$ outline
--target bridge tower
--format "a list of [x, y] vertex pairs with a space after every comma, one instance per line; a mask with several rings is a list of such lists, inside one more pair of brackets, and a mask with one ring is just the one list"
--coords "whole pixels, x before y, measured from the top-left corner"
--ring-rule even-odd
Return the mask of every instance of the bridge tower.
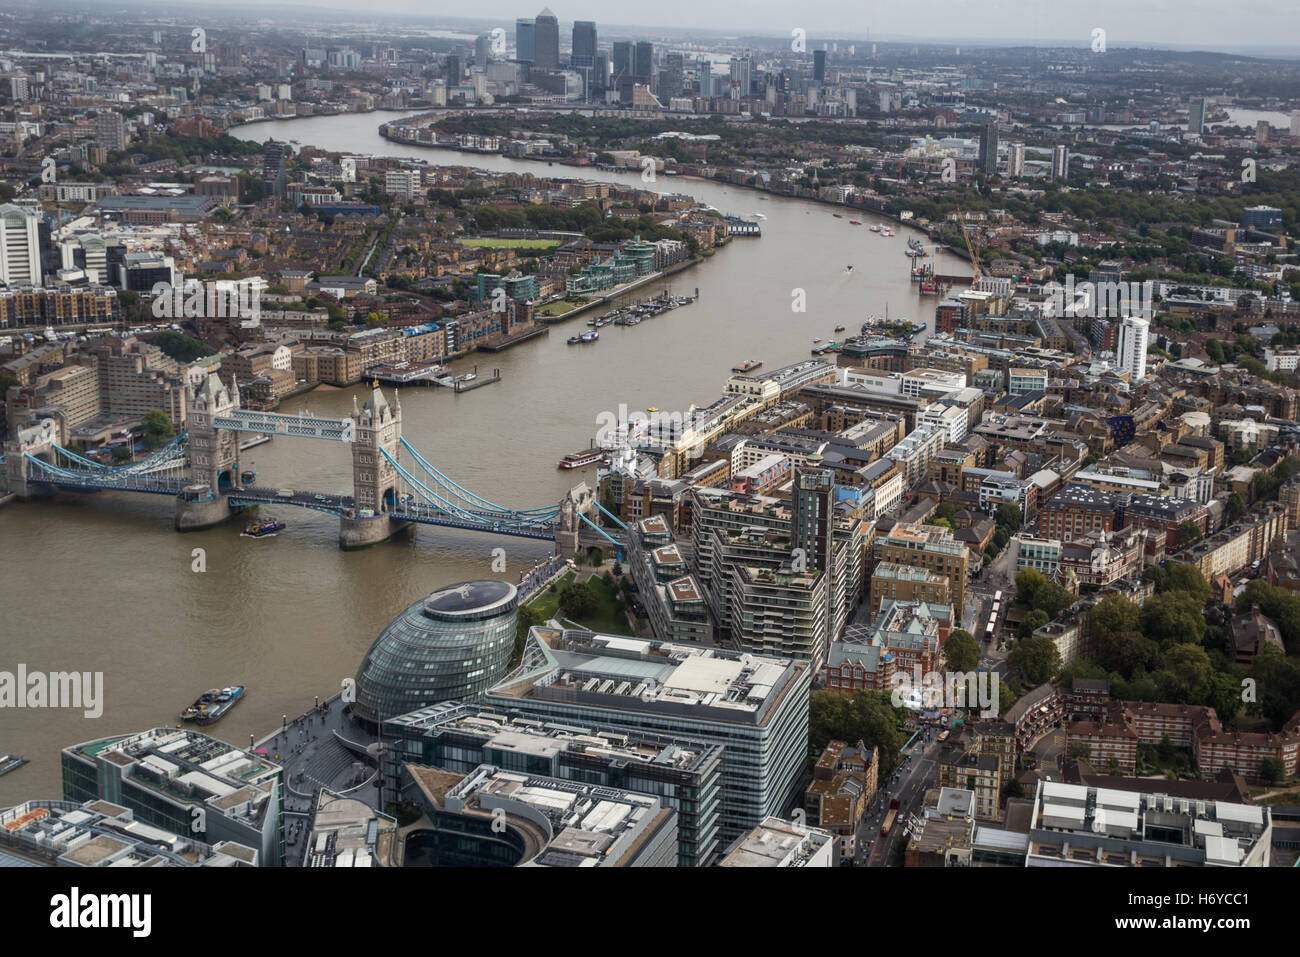
[[228, 519], [232, 513], [229, 503], [221, 494], [223, 488], [238, 487], [238, 435], [232, 431], [215, 428], [215, 418], [239, 408], [238, 386], [229, 389], [215, 372], [210, 372], [204, 381], [186, 393], [186, 424], [189, 434], [191, 473], [194, 483], [177, 497], [174, 527], [179, 531], [205, 528]]
[[29, 454], [38, 458], [53, 460], [53, 446], [60, 440], [58, 425], [53, 418], [45, 418], [40, 423], [17, 429], [3, 447], [5, 483], [7, 490], [21, 498], [27, 498], [33, 494], [33, 490], [28, 484], [28, 463], [25, 456]]
[[195, 482], [208, 484], [214, 492], [219, 494], [223, 487], [236, 487], [239, 482], [237, 465], [238, 453], [238, 434], [231, 431], [215, 428], [215, 419], [219, 416], [241, 408], [237, 386], [232, 389], [227, 387], [215, 372], [211, 372], [203, 382], [186, 395], [187, 406], [186, 423], [190, 439], [191, 473]]
[[342, 517], [340, 527], [340, 546], [346, 549], [363, 547], [386, 540], [409, 523], [391, 518], [390, 513], [398, 505], [399, 475], [382, 452], [386, 451], [396, 459], [401, 437], [401, 413], [400, 402], [395, 393], [394, 402], [390, 404], [376, 382], [364, 405], [358, 408], [354, 396], [354, 409], [351, 417], [355, 424], [352, 444], [355, 515]]
[[561, 555], [567, 557], [575, 556], [580, 550], [580, 542], [583, 524], [579, 516], [584, 515], [590, 516], [594, 510], [595, 494], [587, 484], [583, 482], [569, 490], [560, 505], [559, 522], [555, 534], [556, 551]]

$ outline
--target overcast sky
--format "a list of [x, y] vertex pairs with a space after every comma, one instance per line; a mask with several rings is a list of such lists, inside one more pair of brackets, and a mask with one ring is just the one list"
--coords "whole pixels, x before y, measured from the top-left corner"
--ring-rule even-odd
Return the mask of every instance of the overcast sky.
[[[699, 28], [739, 33], [785, 36], [798, 26], [812, 35], [867, 38], [899, 37], [952, 40], [1028, 39], [1076, 41], [1087, 46], [1095, 27], [1105, 28], [1109, 45], [1230, 47], [1300, 45], [1300, 0], [1090, 0], [1081, 3], [1062, 0], [802, 0], [558, 0], [548, 4], [563, 24], [576, 19], [594, 19], [599, 24]], [[364, 8], [399, 13], [500, 18], [533, 17], [546, 4], [537, 0], [478, 0], [464, 5], [442, 0], [367, 0]], [[355, 0], [287, 0], [292, 3], [358, 10]]]

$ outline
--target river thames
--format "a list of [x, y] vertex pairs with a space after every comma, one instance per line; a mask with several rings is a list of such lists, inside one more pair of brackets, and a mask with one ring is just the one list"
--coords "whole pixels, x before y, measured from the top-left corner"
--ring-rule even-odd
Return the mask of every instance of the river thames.
[[[94, 738], [175, 723], [178, 712], [209, 686], [247, 684], [249, 697], [209, 732], [243, 746], [339, 688], [382, 627], [403, 608], [439, 586], [472, 577], [518, 579], [520, 571], [552, 553], [548, 543], [421, 527], [396, 541], [354, 553], [337, 549], [337, 521], [309, 510], [262, 508], [289, 526], [273, 539], [241, 538], [242, 520], [185, 536], [172, 531], [173, 503], [163, 496], [102, 494], [0, 507], [0, 532], [9, 566], [0, 580], [0, 671], [78, 671], [104, 674], [103, 715], [89, 720], [80, 710], [0, 711], [0, 753], [25, 754], [32, 763], [0, 780], [0, 804], [60, 796], [59, 749]], [[769, 369], [807, 358], [813, 338], [831, 339], [838, 324], [852, 332], [871, 315], [931, 321], [935, 300], [917, 296], [905, 252], [908, 229], [889, 239], [868, 231], [871, 215], [778, 196], [702, 181], [663, 176], [661, 190], [689, 194], [729, 214], [763, 214], [761, 239], [737, 239], [706, 261], [673, 277], [669, 288], [678, 295], [700, 291], [700, 300], [633, 327], [607, 326], [596, 344], [569, 348], [565, 339], [586, 326], [581, 318], [501, 354], [476, 354], [453, 364], [454, 372], [500, 368], [503, 381], [459, 396], [441, 388], [402, 390], [403, 435], [456, 482], [502, 505], [528, 507], [557, 503], [568, 487], [596, 473], [555, 468], [563, 454], [589, 445], [601, 413], [657, 407], [666, 412], [707, 404], [720, 394], [733, 364], [758, 357]], [[388, 143], [376, 127], [400, 114], [371, 113], [252, 124], [232, 133], [258, 142], [271, 137], [335, 151], [414, 157], [435, 164], [640, 184], [640, 176]], [[350, 490], [350, 456], [336, 444], [279, 438], [243, 453], [263, 484], [332, 492]], [[281, 411], [341, 415], [365, 390], [323, 387], [284, 403]], [[969, 273], [964, 261], [942, 255], [939, 272]], [[493, 573], [493, 548], [505, 548], [508, 571]], [[206, 572], [192, 571], [195, 548], [206, 551]], [[796, 288], [806, 293], [806, 313], [791, 311]], [[631, 294], [641, 299], [669, 285], [658, 281]]]

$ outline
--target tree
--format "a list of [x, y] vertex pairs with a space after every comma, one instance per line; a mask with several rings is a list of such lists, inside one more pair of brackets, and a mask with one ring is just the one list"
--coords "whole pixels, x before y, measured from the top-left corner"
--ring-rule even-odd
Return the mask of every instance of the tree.
[[150, 409], [145, 414], [142, 427], [143, 443], [146, 449], [153, 449], [165, 443], [175, 435], [175, 429], [173, 424], [166, 414], [160, 409]]
[[1226, 504], [1227, 511], [1230, 520], [1235, 521], [1247, 512], [1247, 506], [1243, 498], [1239, 493], [1234, 491], [1229, 497]]
[[1055, 619], [1074, 602], [1074, 598], [1067, 590], [1053, 582], [1048, 581], [1036, 590], [1032, 602], [1032, 607], [1047, 614], [1049, 620]]
[[1047, 682], [1060, 670], [1061, 664], [1060, 654], [1053, 642], [1046, 637], [1031, 635], [1016, 641], [1008, 658], [1009, 664], [1020, 671], [1030, 684], [1037, 685]]
[[979, 644], [969, 632], [958, 628], [951, 633], [944, 646], [944, 654], [950, 670], [961, 672], [969, 672], [974, 670], [978, 667], [981, 655]]
[[1040, 572], [1031, 568], [1026, 568], [1019, 571], [1015, 577], [1016, 600], [1031, 606], [1034, 595], [1040, 587], [1048, 583], [1047, 578]]
[[1154, 583], [1157, 592], [1177, 592], [1187, 594], [1203, 605], [1211, 596], [1211, 587], [1197, 567], [1191, 564], [1171, 561], [1162, 566], [1151, 566], [1151, 579]]
[[1049, 623], [1051, 619], [1044, 611], [1038, 610], [1033, 610], [1022, 620], [1017, 633], [1019, 638], [1023, 639], [1029, 636], [1037, 629]]
[[1023, 519], [1020, 507], [1013, 503], [1004, 503], [997, 508], [997, 525], [1008, 528], [1012, 534], [1020, 530]]
[[1207, 625], [1202, 613], [1203, 604], [1190, 594], [1182, 592], [1164, 592], [1153, 596], [1143, 603], [1139, 613], [1140, 628], [1143, 635], [1164, 647], [1174, 643], [1189, 642], [1202, 643]]
[[1180, 549], [1186, 548], [1191, 546], [1202, 540], [1204, 536], [1202, 529], [1194, 522], [1187, 520], [1179, 525], [1177, 531], [1177, 544]]
[[809, 700], [809, 745], [813, 753], [819, 754], [832, 739], [855, 743], [860, 741], [869, 749], [874, 746], [879, 748], [882, 774], [887, 776], [898, 764], [898, 753], [905, 740], [901, 725], [901, 710], [893, 707], [887, 692], [862, 691], [852, 695], [832, 690], [820, 690], [811, 692]]
[[597, 610], [599, 602], [597, 596], [588, 582], [572, 582], [561, 594], [559, 605], [560, 609], [567, 618], [578, 620], [590, 616]]
[[1285, 766], [1281, 760], [1271, 755], [1260, 760], [1258, 775], [1261, 781], [1267, 785], [1274, 785], [1285, 779]]
[[1162, 665], [1153, 675], [1162, 701], [1187, 704], [1202, 704], [1207, 702], [1211, 694], [1214, 671], [1206, 650], [1198, 644], [1178, 643], [1167, 649], [1164, 654]]

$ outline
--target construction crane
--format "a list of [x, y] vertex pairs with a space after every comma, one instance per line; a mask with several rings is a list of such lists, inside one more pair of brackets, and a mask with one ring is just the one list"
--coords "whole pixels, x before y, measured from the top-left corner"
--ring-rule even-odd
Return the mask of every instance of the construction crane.
[[970, 240], [966, 227], [966, 217], [964, 211], [958, 207], [957, 211], [959, 218], [959, 227], [969, 255], [971, 259], [973, 270], [973, 277], [971, 283], [972, 289], [976, 286], [981, 278], [982, 266], [977, 252]]

